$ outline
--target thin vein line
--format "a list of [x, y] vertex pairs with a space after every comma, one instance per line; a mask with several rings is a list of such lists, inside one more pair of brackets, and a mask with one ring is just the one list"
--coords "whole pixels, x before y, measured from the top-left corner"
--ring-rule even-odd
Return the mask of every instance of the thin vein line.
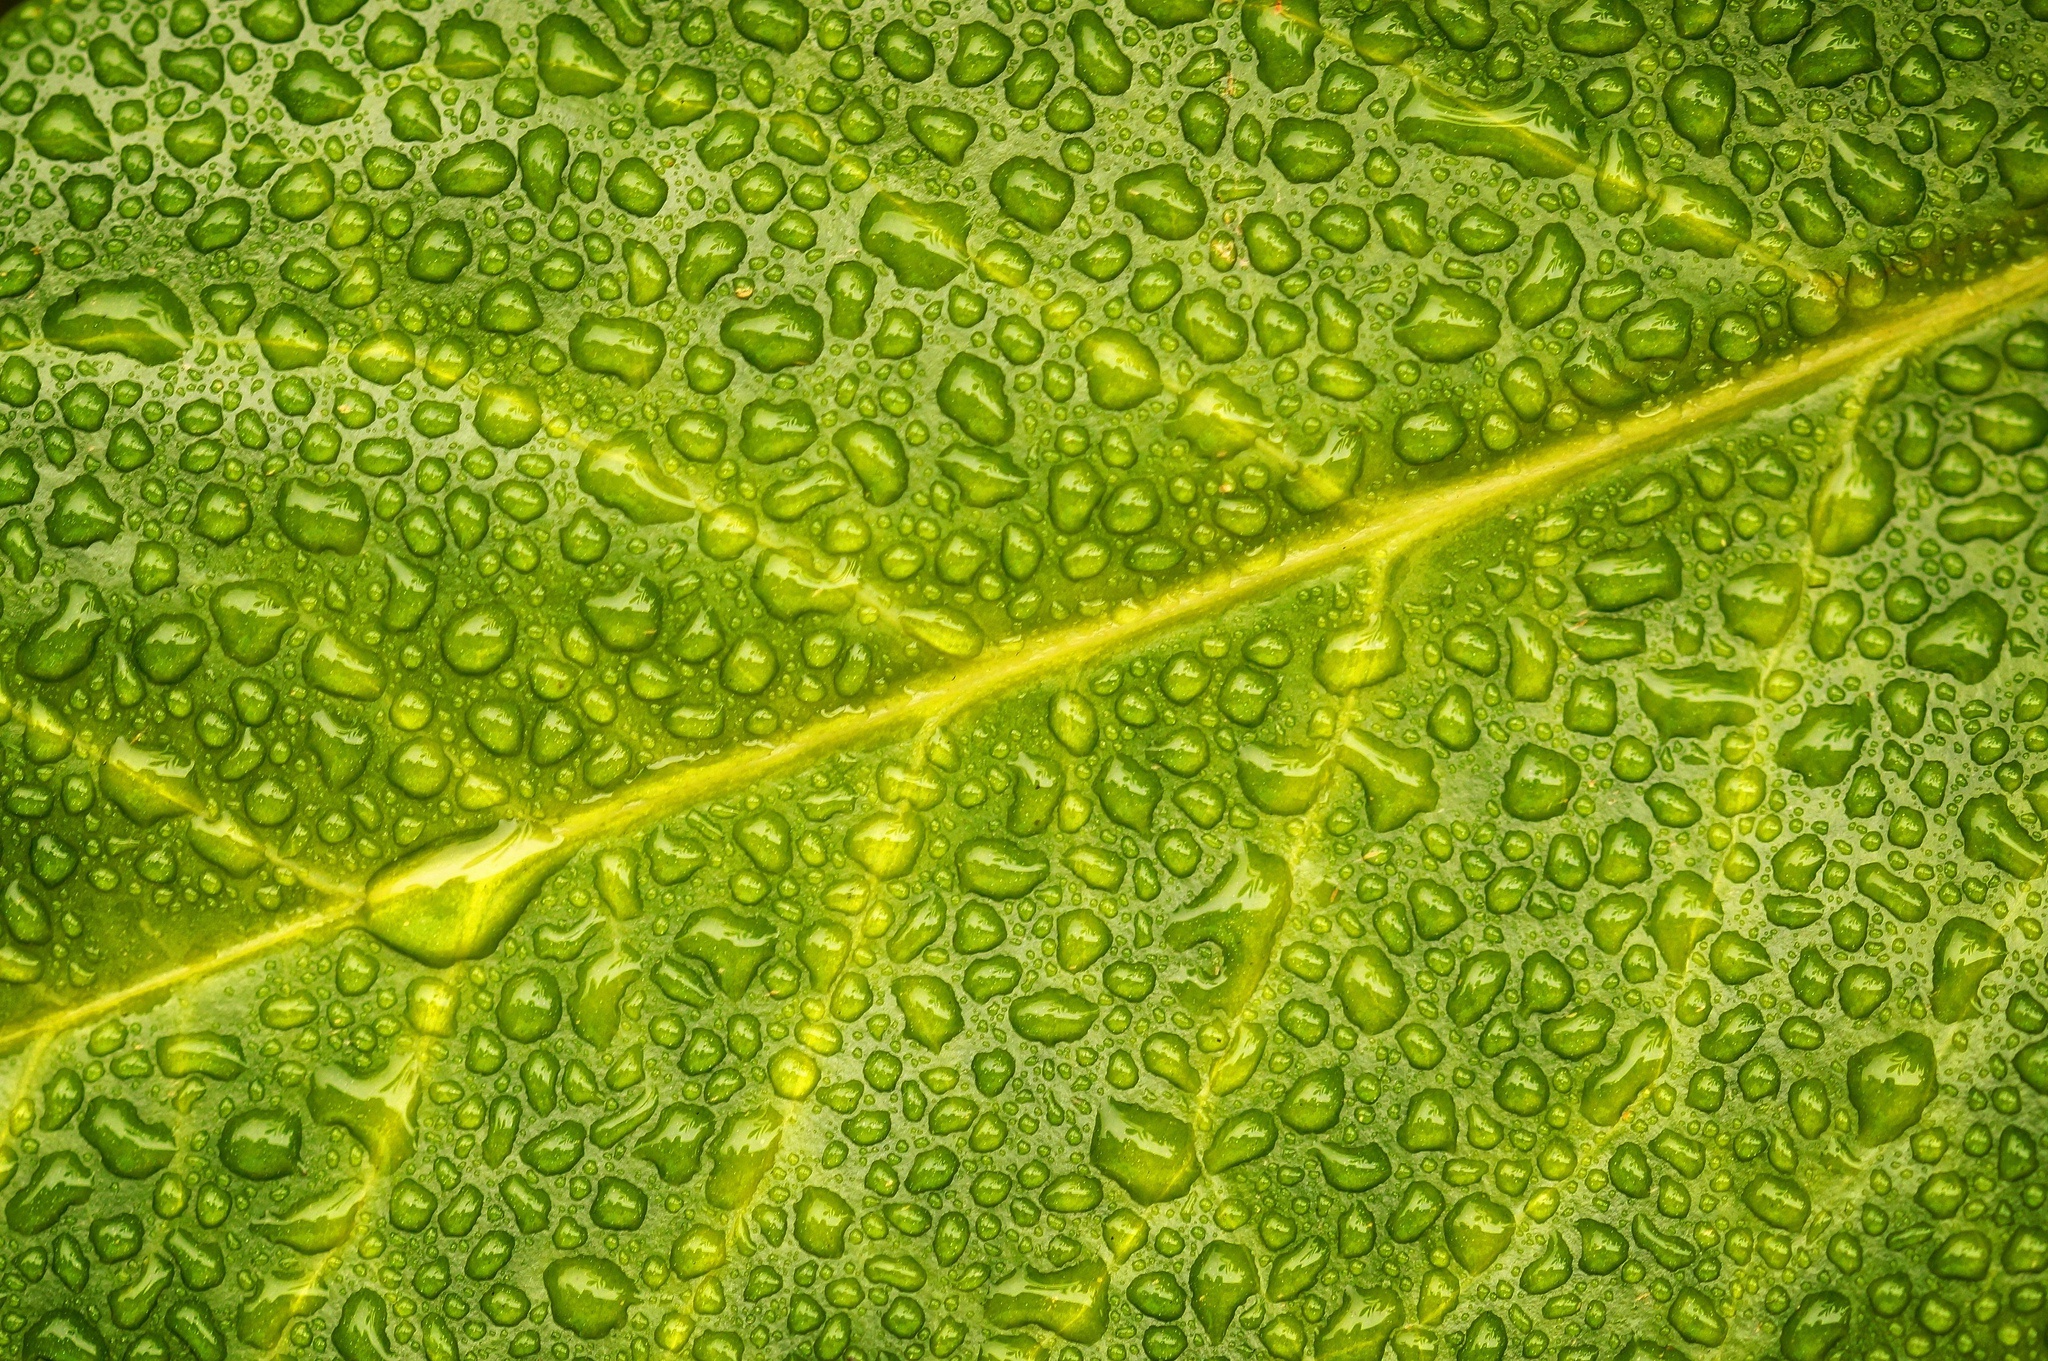
[[558, 829], [571, 842], [634, 829], [672, 811], [784, 773], [831, 752], [860, 748], [911, 725], [953, 717], [1042, 679], [1175, 627], [1275, 594], [1323, 574], [1357, 565], [1373, 553], [1395, 553], [1500, 509], [1530, 503], [1563, 482], [1601, 472], [1630, 458], [1729, 423], [1903, 349], [1917, 348], [1985, 316], [2048, 292], [2048, 254], [1937, 298], [1905, 306], [1881, 321], [1740, 384], [1732, 380], [1493, 469], [1404, 496], [1387, 497], [1335, 520], [1329, 527], [1146, 602], [1131, 602], [1050, 637], [1007, 646], [923, 686], [915, 684], [872, 707], [825, 719], [779, 747], [758, 746], [708, 761], [655, 767], [638, 781], [567, 816]]
[[288, 921], [274, 928], [83, 1002], [0, 1030], [0, 1053], [9, 1052], [31, 1038], [56, 1035], [115, 1012], [125, 1011], [154, 996], [211, 975], [301, 939], [349, 925], [361, 915], [361, 899], [349, 898], [318, 912]]
[[[867, 709], [848, 710], [807, 727], [781, 746], [755, 744], [705, 760], [670, 760], [611, 794], [570, 809], [555, 826], [554, 845], [575, 849], [603, 837], [632, 833], [678, 810], [777, 778], [831, 755], [865, 749], [906, 729], [939, 724], [1111, 652], [1381, 556], [1395, 556], [1496, 511], [1532, 504], [1558, 487], [1771, 407], [1874, 362], [1931, 344], [1986, 317], [2048, 294], [2048, 253], [1951, 291], [1903, 305], [1873, 323], [1742, 382], [1731, 379], [1495, 467], [1405, 495], [1385, 495], [1332, 518], [1324, 527], [1148, 601], [1132, 601], [1045, 638], [1010, 641], [923, 685], [915, 684]], [[55, 1033], [169, 987], [188, 982], [301, 937], [360, 921], [364, 900], [352, 893], [329, 908], [104, 996], [0, 1032], [0, 1051], [32, 1035]]]

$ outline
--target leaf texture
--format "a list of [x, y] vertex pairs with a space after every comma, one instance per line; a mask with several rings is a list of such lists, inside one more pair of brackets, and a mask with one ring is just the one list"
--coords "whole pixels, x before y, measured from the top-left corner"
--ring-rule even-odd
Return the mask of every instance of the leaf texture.
[[682, 1356], [698, 1361], [1174, 1361], [1190, 1350], [1290, 1361], [2043, 1356], [2048, 1240], [2038, 1150], [2048, 1089], [2039, 878], [2048, 857], [2048, 700], [2037, 584], [2048, 572], [2043, 47], [2035, 12], [1705, 3], [1239, 2], [675, 5], [41, 4], [0, 15], [0, 701], [0, 1354], [44, 1361]]

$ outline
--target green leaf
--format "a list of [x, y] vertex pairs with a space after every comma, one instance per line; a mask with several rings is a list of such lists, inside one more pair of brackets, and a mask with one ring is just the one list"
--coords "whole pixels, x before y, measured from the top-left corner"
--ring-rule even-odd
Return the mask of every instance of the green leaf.
[[0, 17], [0, 188], [14, 211], [0, 260], [0, 1090], [0, 1352], [36, 1360], [680, 1356], [696, 1361], [1175, 1361], [1192, 1347], [1287, 1361], [2042, 1355], [2048, 1053], [2039, 880], [2048, 850], [2048, 680], [2039, 675], [2048, 455], [2039, 21], [1912, 8], [1583, 0], [1547, 13], [1471, 0], [1213, 9], [1208, 0], [895, 12], [790, 0], [535, 15], [506, 6], [25, 4]]

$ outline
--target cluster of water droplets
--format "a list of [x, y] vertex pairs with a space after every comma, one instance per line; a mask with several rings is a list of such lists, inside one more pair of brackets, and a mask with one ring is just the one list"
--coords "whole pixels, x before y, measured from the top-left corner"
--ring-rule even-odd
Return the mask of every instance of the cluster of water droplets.
[[[0, 1333], [32, 1359], [679, 1354], [698, 1361], [1179, 1356], [1191, 1346], [1291, 1360], [1661, 1356], [1666, 1348], [2023, 1356], [2041, 1348], [2039, 893], [2048, 689], [2034, 675], [2048, 331], [2009, 325], [1574, 493], [1532, 477], [1503, 519], [1471, 527], [1450, 477], [1668, 395], [1786, 363], [1895, 299], [2009, 263], [2048, 187], [2031, 15], [1716, 6], [1388, 4], [1354, 16], [1309, 4], [842, 8], [781, 0], [564, 12], [183, 1], [151, 8], [19, 5], [0, 21], [1, 200], [14, 214], [0, 257], [0, 705], [0, 1019], [20, 1089], [0, 1151]], [[1360, 522], [1380, 502], [1441, 536], [1395, 581]], [[1355, 543], [1367, 570], [1305, 581], [1269, 550]]]

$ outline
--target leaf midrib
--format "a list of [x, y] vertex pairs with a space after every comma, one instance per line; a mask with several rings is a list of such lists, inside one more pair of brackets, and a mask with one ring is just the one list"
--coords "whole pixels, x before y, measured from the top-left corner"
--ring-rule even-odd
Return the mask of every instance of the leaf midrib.
[[[1630, 459], [1789, 401], [1826, 382], [1938, 341], [1997, 313], [2048, 294], [2048, 253], [2040, 253], [1957, 288], [1898, 304], [1837, 339], [1816, 343], [1746, 380], [1727, 379], [1675, 401], [1649, 406], [1480, 472], [1355, 503], [1308, 532], [1149, 600], [1131, 600], [1047, 636], [1004, 639], [961, 667], [922, 678], [871, 707], [846, 711], [807, 726], [781, 744], [748, 743], [707, 758], [669, 757], [617, 790], [569, 807], [547, 828], [567, 851], [644, 828], [686, 808], [779, 778], [832, 754], [865, 749], [913, 730], [926, 731], [997, 699], [1199, 619], [1213, 617], [1330, 573], [1365, 566], [1387, 567], [1447, 531], [1500, 511], [1527, 511], [1561, 486], [1617, 468]], [[0, 1052], [10, 1052], [35, 1037], [57, 1034], [292, 942], [360, 922], [370, 899], [366, 882], [336, 886], [322, 909], [114, 990], [0, 1030]], [[404, 869], [410, 855], [397, 858], [379, 874]]]

